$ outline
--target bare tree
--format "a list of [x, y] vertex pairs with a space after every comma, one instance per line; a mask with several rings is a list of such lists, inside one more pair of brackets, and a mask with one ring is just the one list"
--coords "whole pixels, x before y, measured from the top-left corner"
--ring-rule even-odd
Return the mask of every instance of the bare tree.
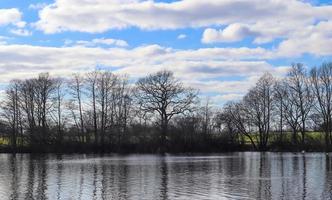
[[290, 128], [291, 128], [292, 132], [292, 143], [295, 144], [297, 143], [297, 137], [298, 131], [300, 128], [300, 118], [301, 116], [300, 109], [297, 105], [295, 99], [294, 101], [294, 96], [292, 92], [288, 89], [289, 86], [287, 82], [286, 81], [287, 84], [285, 86], [284, 95], [283, 106], [284, 116], [287, 123]]
[[100, 114], [100, 127], [99, 125], [100, 133], [100, 142], [102, 146], [103, 147], [105, 143], [105, 137], [108, 119], [109, 115], [108, 110], [109, 112], [109, 100], [112, 93], [112, 90], [116, 83], [116, 76], [114, 75], [110, 72], [100, 72], [97, 77], [96, 84], [96, 101], [99, 105], [100, 111], [99, 116]]
[[226, 126], [230, 127], [234, 127], [236, 129], [235, 131], [244, 136], [248, 138], [249, 138], [250, 142], [252, 146], [255, 150], [258, 150], [257, 146], [255, 143], [253, 136], [251, 132], [251, 119], [247, 112], [246, 107], [242, 102], [235, 103], [233, 102], [228, 102], [223, 109], [223, 117], [225, 122], [227, 122]]
[[214, 118], [215, 126], [216, 127], [218, 128], [218, 132], [221, 133], [225, 132], [224, 133], [228, 134], [228, 136], [230, 140], [229, 141], [234, 144], [235, 143], [240, 143], [240, 137], [243, 135], [240, 135], [240, 131], [238, 129], [236, 121], [235, 123], [235, 119], [233, 116], [233, 110], [234, 106], [232, 105], [235, 104], [230, 102], [226, 104], [221, 111], [217, 113], [216, 117]]
[[55, 88], [56, 92], [54, 100], [55, 118], [55, 119], [57, 126], [57, 136], [56, 136], [58, 144], [61, 144], [63, 140], [64, 123], [63, 112], [63, 105], [65, 93], [64, 94], [63, 83], [64, 83], [63, 79], [59, 78], [55, 80]]
[[280, 81], [276, 81], [274, 87], [274, 99], [276, 111], [276, 117], [278, 117], [279, 121], [279, 141], [282, 142], [283, 140], [284, 117], [285, 118], [284, 110], [286, 98], [287, 93], [284, 80], [278, 80]]
[[138, 101], [142, 108], [143, 109], [149, 112], [157, 112], [160, 118], [161, 138], [161, 151], [165, 153], [166, 147], [166, 140], [168, 129], [168, 125], [173, 116], [184, 113], [187, 111], [191, 110], [193, 104], [197, 94], [194, 90], [184, 87], [180, 81], [174, 77], [173, 73], [169, 71], [162, 71], [152, 74], [144, 78], [139, 79], [136, 84], [137, 90], [135, 94]]
[[37, 115], [38, 127], [40, 127], [40, 131], [42, 136], [43, 143], [47, 145], [48, 137], [49, 137], [48, 122], [47, 116], [50, 114], [52, 106], [52, 101], [55, 89], [55, 81], [54, 79], [50, 77], [48, 73], [40, 73], [37, 79], [34, 79], [35, 86], [34, 88], [36, 97], [35, 99], [37, 110]]
[[129, 115], [131, 104], [131, 96], [130, 98], [131, 92], [130, 87], [129, 87], [127, 78], [125, 77], [120, 77], [120, 76], [115, 80], [115, 84], [112, 91], [112, 103], [113, 125], [115, 125], [115, 131], [117, 131], [118, 137], [117, 141], [118, 141], [119, 146], [121, 145], [123, 137], [127, 130], [127, 126]]
[[29, 79], [21, 83], [20, 92], [22, 111], [23, 109], [23, 114], [25, 117], [26, 125], [26, 129], [28, 134], [29, 144], [33, 145], [36, 141], [37, 140], [36, 131], [36, 126], [35, 107], [35, 97], [34, 84], [33, 80]]
[[205, 136], [210, 133], [210, 129], [212, 113], [211, 110], [210, 100], [211, 99], [207, 98], [206, 99], [205, 105], [202, 108], [203, 121], [202, 126], [203, 131], [205, 135]]
[[320, 67], [316, 67], [312, 68], [310, 75], [311, 75], [311, 80], [313, 91], [314, 94], [316, 98], [317, 104], [315, 104], [316, 109], [320, 115], [323, 120], [323, 127], [325, 134], [325, 143], [326, 147], [330, 144], [332, 144], [332, 134], [331, 136], [332, 129], [331, 125], [332, 121], [331, 117], [332, 113], [332, 63], [323, 63]]
[[[126, 76], [116, 75], [107, 71], [96, 71], [80, 75], [74, 75], [67, 85], [63, 84], [63, 80], [53, 78], [46, 73], [41, 74], [37, 77], [19, 81], [15, 80], [9, 84], [1, 104], [0, 132], [5, 134], [13, 148], [23, 147], [27, 144], [34, 148], [48, 150], [58, 148], [62, 150], [63, 145], [73, 143], [71, 149], [81, 148], [85, 150], [112, 151], [117, 151], [132, 149], [148, 152], [156, 151], [165, 152], [168, 146], [180, 151], [211, 150], [228, 147], [244, 147], [246, 141], [251, 144], [253, 149], [264, 151], [271, 147], [277, 147], [278, 143], [274, 143], [273, 131], [279, 131], [280, 142], [286, 142], [286, 133], [291, 130], [293, 144], [304, 147], [306, 136], [306, 131], [310, 130], [312, 121], [317, 125], [315, 129], [324, 130], [326, 150], [332, 142], [332, 63], [324, 63], [319, 67], [312, 68], [309, 76], [302, 64], [294, 64], [286, 78], [276, 82], [271, 74], [265, 73], [240, 101], [227, 103], [220, 112], [210, 106], [208, 99], [205, 104], [195, 104], [197, 99], [197, 91], [185, 86], [169, 71], [162, 71], [140, 78], [133, 88]], [[93, 147], [87, 144], [96, 144]]]
[[6, 98], [4, 102], [2, 104], [2, 115], [6, 120], [9, 125], [10, 129], [10, 143], [15, 151], [17, 147], [17, 141], [21, 128], [19, 127], [23, 124], [21, 124], [21, 111], [19, 103], [19, 94], [20, 82], [15, 80], [11, 82], [6, 91]]
[[19, 100], [18, 103], [19, 107], [23, 110], [21, 114], [25, 116], [25, 120], [27, 123], [27, 130], [31, 144], [38, 143], [47, 144], [49, 137], [49, 128], [48, 123], [51, 110], [52, 106], [52, 102], [53, 94], [55, 88], [54, 79], [50, 78], [49, 73], [42, 73], [36, 78], [28, 79], [22, 82], [21, 83], [18, 89]]
[[271, 74], [265, 73], [258, 81], [255, 87], [250, 90], [244, 98], [243, 101], [247, 115], [250, 116], [250, 120], [257, 129], [258, 133], [258, 137], [259, 147], [260, 150], [266, 150], [269, 138], [270, 133], [271, 119], [273, 100], [273, 93], [274, 79]]
[[[73, 101], [77, 103], [77, 108], [79, 113], [79, 117], [75, 117], [77, 116], [76, 115], [73, 108], [74, 108], [73, 104], [69, 104], [71, 105], [71, 109], [70, 109], [74, 119], [79, 128], [80, 132], [80, 138], [81, 142], [84, 142], [84, 137], [85, 133], [84, 128], [83, 109], [82, 97], [83, 95], [84, 80], [83, 77], [78, 74], [74, 74], [72, 79], [70, 80], [69, 85], [70, 92], [73, 98], [74, 98]], [[87, 141], [88, 139], [90, 137], [87, 137]]]
[[299, 63], [295, 64], [293, 64], [291, 69], [288, 75], [288, 81], [287, 79], [290, 101], [296, 106], [299, 111], [300, 117], [300, 124], [299, 124], [301, 135], [301, 142], [303, 146], [305, 141], [306, 124], [309, 114], [313, 105], [313, 95], [310, 87], [310, 83], [308, 77], [307, 78], [307, 73], [303, 65]]
[[95, 72], [88, 73], [86, 80], [88, 90], [91, 101], [92, 107], [93, 121], [94, 139], [95, 145], [98, 145], [99, 143], [99, 138], [97, 120], [98, 120], [97, 117], [96, 93], [97, 83], [98, 73], [97, 71], [93, 71]]

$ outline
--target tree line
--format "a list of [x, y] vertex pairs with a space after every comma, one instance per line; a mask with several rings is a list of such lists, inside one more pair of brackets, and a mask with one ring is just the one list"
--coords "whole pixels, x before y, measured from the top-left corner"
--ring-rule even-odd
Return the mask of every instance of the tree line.
[[[279, 150], [296, 148], [297, 149], [310, 149], [310, 146], [318, 146], [319, 150], [329, 150], [332, 143], [331, 124], [332, 104], [332, 63], [324, 63], [318, 67], [313, 67], [309, 72], [302, 64], [298, 63], [292, 65], [286, 77], [282, 79], [276, 79], [270, 73], [266, 73], [259, 79], [254, 87], [250, 89], [241, 101], [227, 103], [220, 114], [221, 123], [225, 125], [228, 133], [232, 135], [239, 134], [247, 138], [250, 142], [253, 149], [262, 151], [267, 150], [273, 146]], [[235, 137], [238, 139], [242, 137]], [[324, 144], [321, 143], [323, 139]]]
[[169, 146], [169, 124], [173, 117], [193, 112], [198, 93], [193, 89], [184, 87], [182, 83], [169, 71], [161, 71], [140, 79], [134, 85], [130, 83], [128, 77], [114, 74], [108, 71], [95, 71], [90, 73], [72, 75], [69, 79], [52, 77], [47, 73], [40, 73], [38, 77], [24, 80], [12, 80], [6, 90], [5, 95], [1, 103], [1, 127], [2, 139], [7, 140], [8, 144], [13, 150], [22, 149], [38, 151], [56, 151], [65, 149], [95, 151], [128, 151], [165, 152]]
[[198, 90], [186, 86], [169, 71], [160, 71], [139, 79], [135, 83], [126, 76], [114, 74], [108, 71], [95, 71], [82, 74], [73, 74], [70, 78], [52, 77], [47, 73], [40, 73], [38, 77], [22, 80], [12, 80], [6, 89], [5, 94], [1, 101], [1, 116], [0, 131], [3, 151], [56, 152], [156, 152], [208, 152], [242, 150], [293, 150], [317, 148], [321, 150], [328, 150], [332, 143], [332, 63], [324, 63], [318, 67], [313, 67], [309, 72], [302, 64], [298, 63], [292, 65], [286, 77], [282, 78], [273, 77], [270, 73], [265, 73], [241, 100], [228, 102], [221, 108], [212, 106], [208, 98], [199, 97]]

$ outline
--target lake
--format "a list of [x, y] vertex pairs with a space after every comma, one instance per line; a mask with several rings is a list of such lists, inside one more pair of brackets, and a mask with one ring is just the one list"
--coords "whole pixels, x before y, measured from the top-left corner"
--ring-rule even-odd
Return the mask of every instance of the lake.
[[332, 157], [322, 153], [269, 153], [247, 152], [205, 155], [185, 156], [128, 155], [84, 155], [80, 154], [64, 155], [45, 154], [41, 155], [25, 154], [0, 154], [0, 200], [13, 199], [113, 199], [190, 199], [194, 200], [205, 199], [311, 199], [332, 199]]

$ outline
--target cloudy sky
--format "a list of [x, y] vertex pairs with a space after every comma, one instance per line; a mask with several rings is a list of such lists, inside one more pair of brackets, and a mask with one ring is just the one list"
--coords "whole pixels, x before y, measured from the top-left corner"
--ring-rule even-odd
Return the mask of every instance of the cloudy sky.
[[246, 90], [253, 85], [259, 76], [267, 71], [276, 76], [283, 76], [292, 62], [301, 62], [309, 67], [317, 65], [324, 61], [332, 61], [332, 1], [328, 0], [187, 0], [49, 0], [42, 1], [38, 0], [0, 0], [0, 90], [4, 88], [10, 79], [30, 77], [40, 72], [48, 71], [55, 75], [68, 75], [74, 72], [80, 72], [98, 69], [107, 69], [119, 73], [126, 73], [133, 79], [163, 69], [173, 70], [176, 76], [183, 80], [186, 84], [200, 89], [202, 93], [211, 96], [216, 101], [223, 102], [241, 97]]

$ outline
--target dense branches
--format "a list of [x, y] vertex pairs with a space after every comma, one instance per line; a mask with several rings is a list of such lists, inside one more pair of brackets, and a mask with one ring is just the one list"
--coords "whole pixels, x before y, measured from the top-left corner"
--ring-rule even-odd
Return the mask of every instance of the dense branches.
[[173, 116], [187, 112], [192, 110], [192, 106], [196, 97], [196, 92], [190, 88], [186, 88], [174, 77], [172, 72], [168, 71], [162, 71], [155, 74], [152, 74], [144, 78], [141, 78], [137, 83], [137, 90], [135, 94], [139, 105], [141, 105], [141, 108], [147, 112], [158, 112], [160, 119], [159, 123], [161, 131], [161, 151], [165, 151], [166, 140], [169, 122]]
[[[226, 103], [219, 109], [215, 104], [221, 103], [209, 100], [199, 101], [197, 91], [186, 86], [169, 71], [161, 71], [141, 78], [133, 85], [126, 76], [116, 75], [108, 71], [96, 71], [84, 74], [75, 74], [68, 78], [55, 78], [46, 73], [42, 74], [35, 78], [11, 81], [7, 88], [1, 103], [1, 119], [0, 128], [2, 135], [2, 140], [10, 146], [12, 150], [21, 149], [52, 151], [90, 151], [165, 152], [239, 150], [246, 150], [250, 149], [263, 151], [272, 149], [283, 150], [288, 149], [295, 150], [316, 148], [329, 150], [332, 143], [332, 68], [331, 63], [324, 63], [319, 67], [314, 67], [308, 74], [303, 64], [295, 64], [291, 66], [287, 76], [283, 78], [275, 77], [268, 73], [263, 74], [249, 91], [240, 100]], [[320, 132], [324, 133], [323, 144], [319, 138]]]
[[321, 67], [314, 67], [311, 71], [310, 76], [314, 95], [317, 102], [316, 101], [315, 107], [319, 115], [322, 120], [322, 126], [324, 130], [325, 134], [325, 142], [326, 146], [327, 146], [332, 143], [332, 134], [331, 136], [332, 128], [332, 118], [331, 120], [332, 114], [332, 63], [323, 63]]
[[[326, 63], [319, 67], [312, 68], [310, 76], [303, 65], [298, 63], [292, 65], [288, 74], [284, 79], [276, 80], [269, 74], [265, 74], [261, 77], [253, 88], [244, 96], [243, 100], [237, 103], [226, 104], [220, 116], [228, 116], [232, 119], [223, 119], [225, 126], [229, 129], [231, 122], [238, 132], [247, 137], [251, 142], [254, 148], [257, 148], [253, 141], [257, 141], [259, 150], [265, 150], [268, 146], [272, 131], [274, 135], [274, 142], [283, 143], [286, 138], [283, 137], [284, 133], [292, 133], [291, 141], [294, 146], [300, 145], [301, 149], [309, 145], [306, 135], [309, 130], [324, 130], [325, 134], [325, 144], [326, 150], [331, 142], [331, 121], [332, 73], [332, 65]], [[300, 144], [298, 138], [299, 133], [301, 137]], [[251, 139], [256, 136], [255, 140]]]

